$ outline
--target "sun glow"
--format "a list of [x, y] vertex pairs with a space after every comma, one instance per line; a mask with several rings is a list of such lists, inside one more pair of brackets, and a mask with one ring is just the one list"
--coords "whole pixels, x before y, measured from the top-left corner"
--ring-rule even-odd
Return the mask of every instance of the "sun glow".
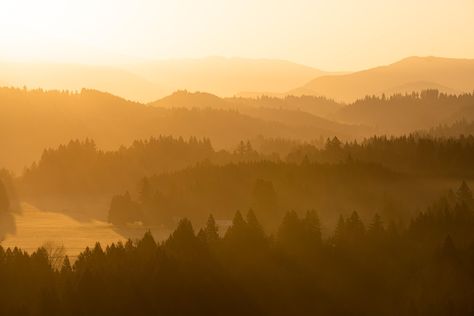
[[[304, 0], [258, 0], [223, 1], [209, 0], [139, 0], [135, 1], [115, 0], [2, 0], [0, 4], [0, 60], [38, 60], [84, 62], [113, 62], [117, 60], [202, 57], [214, 55], [285, 59], [329, 70], [355, 70], [389, 62], [411, 55], [433, 55], [449, 57], [474, 56], [474, 41], [466, 41], [464, 35], [474, 30], [474, 2], [470, 0], [439, 1], [425, 0], [391, 0], [380, 2], [368, 0], [355, 1], [351, 0], [324, 1]], [[443, 23], [439, 23], [441, 15]]]
[[[153, 28], [158, 28], [169, 23], [172, 15], [167, 14], [172, 8], [172, 4], [165, 1], [156, 2], [150, 7], [153, 2], [145, 1], [114, 1], [108, 0], [96, 1], [92, 0], [72, 1], [50, 0], [43, 1], [25, 0], [18, 1], [2, 1], [0, 5], [0, 37], [2, 41], [0, 57], [16, 60], [80, 61], [82, 62], [95, 60], [104, 61], [115, 55], [128, 54], [132, 56], [140, 56], [137, 52], [137, 48], [146, 49], [146, 38], [150, 39], [153, 33], [157, 33]], [[157, 21], [151, 21], [151, 17]]]

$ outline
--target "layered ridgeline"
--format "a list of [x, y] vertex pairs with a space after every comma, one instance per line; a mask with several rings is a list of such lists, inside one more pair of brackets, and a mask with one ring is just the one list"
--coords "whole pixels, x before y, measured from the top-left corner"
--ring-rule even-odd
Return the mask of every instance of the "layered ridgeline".
[[[337, 136], [346, 139], [362, 134], [363, 128], [331, 122], [308, 113], [304, 113], [296, 109], [269, 108], [265, 110], [241, 112], [236, 107], [225, 109], [205, 108], [197, 109], [198, 103], [190, 94], [192, 108], [165, 108], [130, 102], [112, 95], [91, 90], [83, 90], [78, 93], [51, 91], [11, 89], [3, 88], [0, 92], [0, 134], [0, 146], [4, 153], [0, 159], [0, 165], [18, 171], [39, 157], [44, 148], [55, 147], [72, 139], [93, 138], [100, 147], [108, 150], [130, 145], [134, 140], [148, 138], [152, 136], [167, 135], [204, 138], [210, 138], [216, 148], [231, 148], [242, 139], [251, 139], [261, 135], [267, 137], [307, 140], [317, 139], [321, 137]], [[325, 101], [314, 97], [310, 103], [318, 104]], [[254, 107], [260, 107], [260, 102], [255, 102]]]
[[254, 212], [236, 212], [227, 230], [221, 229], [212, 215], [198, 232], [188, 219], [181, 219], [173, 233], [164, 242], [157, 242], [149, 231], [142, 239], [109, 245], [104, 248], [98, 243], [91, 249], [87, 248], [73, 262], [67, 257], [49, 252], [43, 247], [30, 255], [18, 249], [0, 249], [0, 314], [9, 315], [221, 315], [228, 315], [472, 315], [472, 302], [474, 263], [474, 201], [470, 188], [463, 182], [455, 192], [444, 196], [424, 211], [413, 216], [406, 225], [398, 225], [377, 214], [365, 221], [356, 212], [339, 218], [336, 228], [324, 234], [322, 230], [326, 225], [313, 210], [300, 216], [294, 212], [287, 212], [273, 235], [265, 231]]
[[[282, 122], [292, 125], [303, 125], [308, 126], [315, 124], [329, 130], [340, 130], [341, 122], [352, 125], [352, 129], [346, 125], [346, 131], [356, 138], [360, 138], [361, 135], [386, 134], [393, 134], [397, 135], [410, 133], [416, 130], [427, 129], [440, 125], [450, 125], [455, 122], [464, 120], [470, 122], [474, 120], [474, 94], [468, 93], [459, 95], [443, 93], [435, 89], [403, 94], [397, 94], [390, 96], [365, 96], [358, 100], [347, 104], [339, 103], [323, 97], [307, 96], [287, 96], [283, 98], [271, 97], [260, 97], [256, 99], [236, 98], [223, 99], [206, 93], [191, 93], [184, 91], [177, 92], [172, 95], [152, 103], [150, 105], [161, 108], [197, 108], [234, 109], [253, 117]], [[353, 125], [360, 128], [355, 129]]]
[[440, 124], [444, 125], [463, 120], [470, 122], [474, 120], [474, 94], [450, 95], [441, 93], [437, 90], [427, 90], [420, 93], [414, 93], [403, 95], [396, 95], [389, 97], [366, 97], [353, 103], [342, 109], [333, 117], [339, 121], [350, 122], [354, 124], [362, 124], [374, 127], [378, 133], [401, 134], [420, 129], [429, 129]]
[[[471, 124], [466, 125], [461, 122], [450, 127], [439, 127], [430, 131], [398, 137], [376, 136], [366, 139], [361, 142], [352, 142], [344, 143], [336, 138], [327, 141], [326, 145], [322, 149], [312, 145], [303, 145], [297, 146], [287, 155], [287, 161], [296, 163], [305, 161], [321, 163], [347, 161], [360, 161], [378, 164], [395, 171], [415, 175], [452, 178], [474, 178], [474, 166], [471, 161], [474, 156], [474, 134], [465, 135], [461, 132], [468, 130]], [[438, 134], [446, 133], [452, 129], [457, 132], [462, 136], [450, 137], [442, 137]]]
[[0, 84], [21, 87], [64, 90], [80, 90], [85, 88], [103, 91], [128, 99], [143, 102], [149, 102], [165, 96], [179, 89], [206, 91], [221, 96], [232, 96], [241, 91], [264, 91], [268, 93], [275, 93], [289, 90], [322, 75], [330, 74], [314, 68], [280, 60], [211, 57], [211, 58], [163, 60], [140, 62], [132, 62], [106, 66], [78, 64], [50, 63], [28, 63], [0, 62]]
[[232, 211], [253, 208], [266, 224], [273, 226], [289, 208], [300, 210], [316, 207], [328, 221], [335, 221], [334, 214], [358, 209], [364, 217], [378, 212], [391, 219], [401, 219], [453, 183], [474, 176], [471, 160], [474, 152], [474, 140], [472, 136], [445, 139], [419, 135], [412, 135], [395, 138], [374, 137], [361, 142], [342, 142], [336, 138], [329, 139], [321, 145], [276, 139], [259, 139], [242, 142], [229, 151], [214, 149], [209, 139], [160, 137], [134, 142], [131, 146], [112, 151], [99, 150], [93, 141], [73, 141], [56, 149], [46, 150], [39, 161], [28, 167], [18, 181], [22, 197], [29, 202], [50, 210], [75, 212], [82, 211], [90, 218], [107, 218], [119, 225], [140, 221], [149, 227], [163, 224], [173, 226], [176, 218], [186, 216], [199, 223], [205, 220], [205, 215], [211, 210], [223, 220], [230, 219]]
[[249, 142], [240, 142], [232, 151], [215, 150], [208, 139], [200, 139], [193, 137], [186, 139], [160, 136], [142, 141], [135, 141], [128, 147], [122, 146], [118, 150], [106, 151], [99, 149], [93, 140], [77, 141], [71, 141], [54, 149], [45, 150], [38, 161], [25, 169], [19, 181], [19, 185], [24, 199], [38, 206], [49, 209], [69, 209], [73, 210], [82, 209], [88, 212], [91, 217], [101, 217], [101, 213], [93, 213], [98, 210], [93, 206], [102, 207], [102, 214], [105, 206], [99, 202], [109, 202], [113, 194], [127, 190], [136, 190], [137, 183], [144, 177], [180, 170], [201, 163], [209, 163], [220, 165], [247, 161], [278, 160], [279, 156], [275, 154], [261, 154], [254, 150]]
[[116, 195], [111, 201], [109, 213], [109, 221], [120, 226], [128, 223], [141, 222], [150, 227], [160, 225], [173, 226], [176, 218], [187, 217], [198, 223], [203, 223], [206, 212], [211, 211], [221, 220], [229, 220], [234, 210], [254, 210], [268, 229], [275, 229], [275, 225], [287, 210], [294, 210], [301, 213], [308, 209], [317, 209], [324, 220], [334, 225], [336, 220], [335, 215], [341, 213], [347, 214], [356, 208], [365, 219], [377, 212], [392, 220], [403, 221], [435, 196], [457, 181], [450, 177], [441, 177], [425, 176], [396, 172], [377, 164], [349, 160], [345, 162], [335, 163], [314, 163], [306, 161], [302, 163], [272, 162], [255, 162], [221, 166], [203, 165], [172, 173], [159, 175], [142, 180], [139, 184], [138, 191]]
[[456, 59], [433, 57], [410, 57], [386, 66], [382, 66], [348, 74], [316, 77], [305, 85], [287, 92], [291, 95], [318, 95], [349, 103], [369, 95], [381, 96], [383, 94], [389, 95], [410, 93], [414, 91], [418, 92], [428, 89], [435, 89], [447, 94], [455, 94], [470, 93], [474, 91], [474, 59]]
[[80, 90], [85, 88], [103, 91], [128, 99], [141, 102], [149, 102], [164, 97], [177, 90], [205, 91], [223, 97], [231, 97], [235, 95], [250, 97], [263, 96], [314, 95], [349, 103], [369, 95], [387, 95], [411, 93], [429, 89], [436, 89], [444, 93], [453, 94], [471, 93], [474, 89], [474, 60], [432, 57], [409, 57], [391, 64], [349, 73], [334, 73], [322, 71], [311, 67], [281, 60], [210, 57], [198, 59], [182, 59], [124, 63], [111, 66], [51, 63], [1, 63], [0, 84], [19, 87], [65, 90]]
[[104, 93], [92, 90], [83, 90], [79, 93], [1, 88], [0, 93], [0, 130], [1, 134], [0, 145], [4, 152], [0, 160], [0, 166], [19, 171], [39, 157], [44, 148], [55, 147], [72, 139], [92, 138], [102, 148], [109, 150], [130, 145], [134, 140], [165, 135], [188, 138], [193, 137], [210, 139], [217, 149], [230, 149], [243, 139], [254, 139], [260, 137], [307, 141], [336, 136], [342, 140], [355, 140], [376, 134], [401, 134], [463, 120], [469, 122], [474, 119], [474, 98], [473, 94], [453, 95], [441, 94], [435, 90], [385, 98], [369, 97], [347, 105], [339, 104], [321, 97], [288, 97], [283, 99], [266, 97], [255, 99], [223, 98], [203, 93], [178, 92], [168, 97], [146, 105], [132, 102]]

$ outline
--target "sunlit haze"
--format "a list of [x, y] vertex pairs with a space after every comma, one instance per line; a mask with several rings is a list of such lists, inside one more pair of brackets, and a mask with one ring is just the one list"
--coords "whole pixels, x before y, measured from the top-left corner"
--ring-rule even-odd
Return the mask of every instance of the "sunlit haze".
[[385, 1], [363, 0], [337, 0], [333, 1], [311, 0], [232, 0], [228, 1], [206, 0], [197, 1], [193, 0], [138, 0], [134, 1], [112, 0], [43, 0], [6, 0], [0, 2], [0, 59], [11, 61], [44, 61], [86, 63], [109, 63], [176, 58], [195, 58], [214, 56], [284, 59], [326, 70], [357, 70], [391, 62], [411, 55], [474, 58], [474, 41], [468, 35], [474, 33], [474, 0], [391, 0]]
[[142, 316], [165, 315], [214, 316], [362, 315], [367, 316], [474, 316], [474, 0], [6, 0], [0, 0], [0, 316], [109, 316]]

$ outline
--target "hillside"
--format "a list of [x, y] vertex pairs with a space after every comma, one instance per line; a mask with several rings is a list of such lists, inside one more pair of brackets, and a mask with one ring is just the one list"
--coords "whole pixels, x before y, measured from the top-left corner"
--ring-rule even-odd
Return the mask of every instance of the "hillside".
[[396, 95], [389, 97], [367, 97], [350, 104], [340, 109], [334, 118], [340, 121], [347, 122], [353, 124], [361, 124], [376, 128], [378, 134], [401, 134], [422, 129], [426, 129], [443, 124], [451, 124], [460, 120], [465, 120], [470, 121], [474, 120], [474, 94], [448, 95], [435, 90], [427, 90], [420, 93], [413, 93], [405, 95]]
[[180, 90], [171, 94], [156, 101], [147, 104], [152, 107], [169, 109], [178, 108], [186, 108], [190, 109], [194, 108], [201, 109], [211, 108], [216, 109], [230, 109], [234, 107], [232, 103], [225, 100], [215, 95], [209, 93], [203, 92], [189, 92], [185, 90]]
[[474, 91], [474, 59], [455, 59], [432, 57], [409, 57], [398, 62], [388, 65], [344, 75], [335, 75], [319, 77], [300, 87], [289, 92], [289, 94], [299, 95], [303, 94], [320, 95], [346, 102], [350, 102], [368, 95], [375, 95], [400, 93], [423, 90], [429, 88], [451, 93], [470, 92]]
[[357, 134], [354, 128], [341, 124], [332, 124], [304, 113], [298, 115], [309, 116], [310, 123], [285, 117], [282, 113], [272, 115], [263, 113], [254, 116], [231, 109], [214, 109], [158, 108], [128, 101], [113, 95], [92, 90], [82, 90], [76, 93], [2, 88], [0, 92], [0, 135], [0, 146], [4, 153], [0, 158], [0, 166], [19, 171], [38, 158], [44, 148], [55, 147], [75, 139], [91, 138], [103, 149], [115, 149], [123, 145], [128, 145], [137, 139], [144, 139], [151, 136], [168, 135], [190, 137], [209, 138], [217, 149], [226, 148], [233, 149], [242, 140], [252, 139], [258, 136], [306, 140], [336, 136], [344, 139]]
[[1, 71], [0, 76], [0, 83], [6, 82], [0, 86], [25, 87], [31, 89], [60, 90], [79, 91], [84, 88], [99, 90], [114, 94], [127, 99], [136, 100], [147, 100], [163, 94], [164, 90], [154, 83], [143, 78], [129, 71], [115, 67], [74, 64], [46, 63], [10, 63], [2, 62], [0, 66]]
[[306, 66], [279, 60], [211, 57], [198, 59], [180, 59], [153, 61], [148, 62], [119, 64], [112, 66], [104, 66], [81, 64], [49, 63], [32, 63], [0, 62], [0, 86], [25, 87], [32, 89], [40, 88], [45, 89], [78, 91], [85, 88], [103, 91], [134, 101], [147, 102], [163, 97], [179, 89], [185, 89], [211, 92], [220, 96], [232, 96], [241, 91], [254, 89], [273, 92], [285, 91], [328, 73]]
[[235, 95], [242, 91], [265, 91], [272, 93], [286, 91], [296, 86], [302, 85], [310, 80], [328, 73], [314, 68], [281, 60], [212, 57], [197, 59], [185, 59], [165, 60], [129, 65], [126, 69], [166, 89], [166, 93], [169, 94], [176, 90], [183, 89], [194, 91], [205, 91], [222, 97]]
[[297, 97], [275, 98], [263, 97], [255, 99], [235, 98], [220, 98], [214, 95], [208, 93], [196, 92], [178, 91], [173, 94], [149, 104], [149, 106], [166, 109], [209, 109], [230, 110], [235, 111], [248, 116], [266, 121], [277, 122], [289, 126], [322, 129], [344, 138], [357, 137], [370, 133], [369, 129], [358, 126], [354, 126], [338, 123], [323, 117], [333, 115], [341, 109], [341, 105], [335, 102], [323, 98], [313, 97]]

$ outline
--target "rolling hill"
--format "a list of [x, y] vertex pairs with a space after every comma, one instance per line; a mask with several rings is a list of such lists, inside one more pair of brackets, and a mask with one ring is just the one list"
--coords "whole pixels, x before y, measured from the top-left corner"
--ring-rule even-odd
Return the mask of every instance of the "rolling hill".
[[206, 109], [229, 110], [234, 111], [253, 118], [271, 122], [278, 122], [287, 126], [322, 129], [335, 135], [339, 135], [345, 138], [358, 137], [369, 134], [369, 129], [358, 126], [338, 123], [324, 118], [324, 115], [318, 116], [318, 111], [327, 115], [329, 113], [333, 114], [342, 108], [340, 105], [329, 100], [315, 97], [303, 97], [271, 98], [265, 97], [256, 99], [234, 98], [220, 98], [214, 95], [207, 93], [182, 91], [178, 91], [166, 97], [149, 104], [149, 106], [165, 109]]
[[351, 102], [369, 95], [380, 95], [384, 93], [388, 95], [430, 89], [437, 89], [443, 92], [453, 93], [472, 92], [474, 88], [474, 59], [456, 59], [433, 57], [410, 57], [392, 64], [344, 75], [335, 75], [318, 77], [299, 88], [291, 90], [287, 94], [300, 95], [318, 95], [346, 102]]
[[343, 105], [325, 98], [312, 96], [302, 96], [298, 97], [292, 96], [282, 97], [272, 97], [264, 96], [256, 98], [246, 98], [242, 97], [222, 98], [212, 94], [203, 92], [190, 92], [185, 90], [181, 90], [173, 93], [159, 100], [149, 103], [150, 106], [169, 109], [172, 108], [196, 108], [203, 109], [207, 108], [220, 109], [231, 109], [239, 111], [250, 111], [258, 108], [273, 109], [292, 111], [300, 111], [324, 118], [331, 117], [341, 109]]
[[0, 82], [6, 82], [2, 86], [23, 87], [30, 89], [60, 90], [79, 91], [84, 88], [100, 90], [131, 100], [140, 100], [153, 98], [164, 93], [157, 85], [129, 71], [115, 67], [74, 64], [46, 63], [8, 63], [2, 62], [0, 66], [1, 71], [0, 76]]
[[270, 93], [276, 93], [288, 90], [296, 86], [302, 85], [312, 79], [329, 73], [314, 68], [282, 60], [235, 58], [210, 57], [198, 59], [182, 59], [158, 61], [129, 65], [128, 70], [166, 89], [167, 95], [177, 90], [205, 91], [223, 97], [233, 96], [242, 91], [266, 91]]
[[84, 88], [104, 91], [131, 100], [142, 102], [149, 102], [165, 96], [177, 90], [182, 89], [197, 91], [206, 91], [221, 96], [234, 96], [241, 91], [256, 90], [275, 92], [285, 91], [328, 73], [306, 66], [280, 60], [210, 57], [198, 59], [180, 59], [122, 63], [112, 66], [104, 66], [80, 64], [50, 63], [34, 63], [0, 62], [0, 86], [25, 87], [30, 89], [63, 90], [78, 91]]
[[[205, 108], [167, 108], [147, 105], [129, 101], [107, 93], [86, 89], [73, 93], [69, 92], [0, 88], [0, 147], [4, 153], [0, 158], [0, 167], [5, 167], [17, 171], [39, 158], [44, 149], [66, 143], [73, 139], [93, 138], [99, 147], [108, 150], [131, 144], [134, 140], [148, 138], [152, 136], [167, 135], [189, 137], [209, 138], [217, 149], [227, 148], [232, 150], [242, 140], [248, 140], [261, 136], [275, 138], [306, 140], [337, 136], [343, 139], [355, 137], [359, 128], [331, 122], [303, 112], [273, 109], [264, 111], [249, 107], [248, 112], [231, 109]], [[211, 95], [202, 95], [207, 98], [229, 102]]]

